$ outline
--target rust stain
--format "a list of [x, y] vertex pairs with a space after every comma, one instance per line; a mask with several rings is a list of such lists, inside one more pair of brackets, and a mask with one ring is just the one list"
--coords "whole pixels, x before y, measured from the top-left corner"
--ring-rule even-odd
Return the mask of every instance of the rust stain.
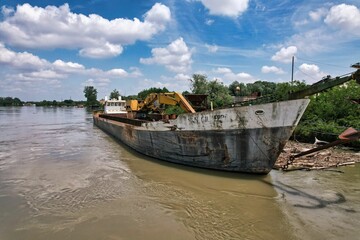
[[223, 161], [225, 165], [228, 165], [230, 160], [230, 158], [227, 145], [225, 143], [224, 146], [224, 156]]

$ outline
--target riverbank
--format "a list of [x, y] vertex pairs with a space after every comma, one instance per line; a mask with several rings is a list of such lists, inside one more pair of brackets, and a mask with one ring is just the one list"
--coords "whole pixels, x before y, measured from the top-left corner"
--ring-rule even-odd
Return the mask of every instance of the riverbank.
[[[340, 166], [353, 165], [356, 163], [360, 162], [360, 152], [352, 151], [344, 149], [340, 147], [331, 147], [333, 148], [326, 149], [307, 155], [297, 158], [289, 165], [286, 171], [301, 170], [319, 170], [338, 167]], [[315, 147], [313, 144], [304, 143], [300, 143], [295, 141], [288, 141], [283, 151], [276, 162], [274, 168], [278, 170], [282, 168], [286, 164], [289, 159], [291, 155], [306, 151]]]

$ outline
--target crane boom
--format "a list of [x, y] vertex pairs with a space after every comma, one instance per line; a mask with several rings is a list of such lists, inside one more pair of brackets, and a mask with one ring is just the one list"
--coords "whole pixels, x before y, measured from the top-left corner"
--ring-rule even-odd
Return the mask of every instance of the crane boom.
[[289, 92], [288, 99], [291, 99], [289, 100], [305, 98], [303, 97], [308, 96], [309, 96], [323, 91], [330, 88], [337, 86], [349, 81], [354, 80], [356, 80], [360, 85], [360, 69], [358, 69], [358, 70], [349, 74], [339, 77], [332, 78], [329, 76], [320, 81], [315, 83], [304, 89], [296, 92], [290, 93]]

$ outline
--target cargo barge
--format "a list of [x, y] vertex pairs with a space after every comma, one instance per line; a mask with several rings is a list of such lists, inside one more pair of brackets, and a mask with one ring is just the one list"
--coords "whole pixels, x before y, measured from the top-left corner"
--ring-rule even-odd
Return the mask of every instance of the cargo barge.
[[[180, 93], [152, 94], [139, 104], [135, 99], [125, 104], [122, 99], [122, 110], [116, 114], [112, 114], [106, 111], [102, 113], [95, 113], [93, 117], [94, 123], [98, 127], [138, 152], [148, 156], [169, 162], [191, 166], [218, 170], [259, 174], [266, 174], [270, 172], [284, 147], [300, 120], [310, 101], [306, 96], [343, 83], [352, 79], [360, 80], [359, 70], [348, 77], [329, 79], [324, 79], [304, 90], [290, 94], [287, 100], [246, 106], [236, 106], [228, 108], [196, 112]], [[174, 105], [178, 104], [188, 112], [181, 114], [174, 119], [164, 117], [148, 120], [140, 119], [144, 111], [154, 110], [163, 103]]]

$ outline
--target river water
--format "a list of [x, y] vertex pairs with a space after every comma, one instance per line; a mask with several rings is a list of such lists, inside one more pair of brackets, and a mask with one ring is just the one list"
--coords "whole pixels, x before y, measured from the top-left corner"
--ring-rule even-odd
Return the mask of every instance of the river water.
[[268, 175], [262, 176], [228, 173], [190, 168], [167, 163], [145, 157], [122, 145], [93, 125], [91, 114], [82, 109], [29, 107], [7, 108], [2, 107], [0, 111], [0, 240], [17, 239], [107, 239], [111, 240], [118, 239], [360, 239], [360, 166], [338, 168], [342, 171], [283, 172], [273, 171]]

